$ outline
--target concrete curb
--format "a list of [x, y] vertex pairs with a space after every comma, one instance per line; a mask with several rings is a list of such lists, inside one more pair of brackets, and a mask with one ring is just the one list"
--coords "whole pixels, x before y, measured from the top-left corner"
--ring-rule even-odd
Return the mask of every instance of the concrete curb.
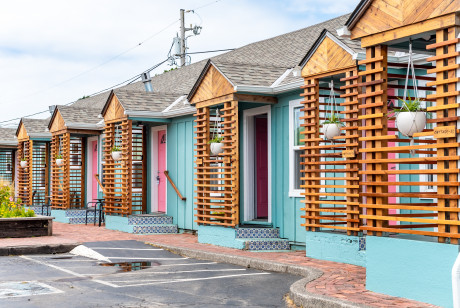
[[305, 266], [300, 266], [248, 257], [229, 255], [222, 253], [211, 252], [156, 243], [150, 242], [146, 242], [146, 244], [167, 250], [173, 253], [187, 257], [198, 259], [231, 264], [261, 270], [292, 274], [307, 277], [298, 281], [291, 285], [289, 295], [295, 304], [300, 307], [343, 308], [349, 308], [356, 307], [363, 308], [368, 306], [357, 304], [334, 298], [308, 292], [305, 286], [312, 281], [317, 279], [323, 275], [323, 272], [317, 269]]
[[81, 243], [71, 243], [69, 244], [54, 244], [36, 245], [18, 246], [14, 246], [0, 247], [0, 256], [20, 255], [43, 254], [49, 254], [66, 253], [70, 251]]

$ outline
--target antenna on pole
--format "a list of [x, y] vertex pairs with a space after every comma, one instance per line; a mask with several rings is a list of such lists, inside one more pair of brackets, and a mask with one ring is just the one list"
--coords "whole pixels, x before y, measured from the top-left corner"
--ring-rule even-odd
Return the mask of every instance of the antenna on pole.
[[202, 27], [200, 26], [195, 25], [195, 26], [190, 25], [190, 28], [186, 28], [185, 25], [185, 13], [194, 12], [193, 10], [189, 10], [185, 11], [184, 9], [180, 9], [180, 36], [176, 38], [175, 37], [173, 42], [174, 48], [174, 50], [180, 49], [180, 54], [176, 53], [174, 54], [175, 58], [180, 58], [180, 65], [181, 67], [187, 65], [186, 56], [186, 49], [187, 51], [186, 42], [187, 38], [186, 36], [186, 32], [188, 31], [192, 31], [193, 35], [199, 35], [201, 32]]

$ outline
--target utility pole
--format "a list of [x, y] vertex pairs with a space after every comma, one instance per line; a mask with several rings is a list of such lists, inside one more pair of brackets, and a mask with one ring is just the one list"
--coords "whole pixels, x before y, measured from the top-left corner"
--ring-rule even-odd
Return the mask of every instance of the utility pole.
[[186, 51], [185, 40], [185, 31], [186, 33], [184, 15], [185, 12], [184, 9], [180, 9], [180, 65], [181, 67], [185, 66], [185, 55]]

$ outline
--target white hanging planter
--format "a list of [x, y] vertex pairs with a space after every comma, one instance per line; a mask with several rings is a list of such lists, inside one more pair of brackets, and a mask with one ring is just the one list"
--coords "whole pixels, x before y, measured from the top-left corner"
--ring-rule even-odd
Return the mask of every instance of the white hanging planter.
[[211, 152], [213, 155], [217, 155], [221, 153], [223, 153], [224, 149], [223, 148], [224, 144], [221, 142], [219, 143], [210, 143], [210, 148]]
[[64, 160], [62, 159], [56, 159], [56, 165], [58, 166], [62, 166], [64, 164]]
[[27, 161], [20, 161], [20, 164], [21, 168], [26, 168], [27, 166]]
[[323, 124], [322, 128], [322, 132], [324, 136], [324, 138], [328, 140], [332, 140], [333, 138], [338, 136], [341, 134], [340, 125], [335, 123], [331, 123], [329, 124]]
[[422, 132], [426, 125], [426, 116], [425, 112], [419, 111], [414, 112], [399, 112], [396, 118], [396, 124], [398, 129], [401, 134], [407, 137], [412, 137], [416, 133]]
[[121, 160], [122, 156], [122, 152], [120, 151], [113, 151], [112, 150], [111, 155], [113, 159], [113, 160], [117, 161]]

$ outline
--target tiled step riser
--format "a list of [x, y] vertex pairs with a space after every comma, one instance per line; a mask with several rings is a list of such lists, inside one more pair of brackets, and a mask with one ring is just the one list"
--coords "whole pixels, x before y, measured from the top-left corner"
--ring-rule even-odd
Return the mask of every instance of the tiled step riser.
[[[84, 217], [69, 217], [69, 224], [85, 224], [86, 220], [86, 218]], [[88, 216], [87, 223], [90, 224], [94, 224], [94, 216]], [[96, 223], [100, 222], [99, 221], [99, 217], [96, 217]]]
[[248, 238], [252, 239], [252, 238], [256, 239], [273, 238], [279, 238], [280, 236], [279, 229], [271, 228], [237, 228], [236, 230], [235, 228], [236, 238], [239, 239], [244, 239]]
[[137, 225], [133, 226], [133, 233], [136, 234], [165, 234], [178, 233], [178, 230], [177, 225], [171, 225], [162, 224], [158, 225]]
[[128, 222], [129, 225], [155, 225], [168, 224], [172, 224], [173, 222], [173, 217], [169, 216], [136, 216], [132, 217], [129, 217]]
[[258, 251], [281, 250], [290, 250], [290, 245], [288, 240], [284, 240], [280, 239], [281, 240], [272, 240], [268, 241], [260, 240], [249, 240], [245, 242], [245, 250]]

